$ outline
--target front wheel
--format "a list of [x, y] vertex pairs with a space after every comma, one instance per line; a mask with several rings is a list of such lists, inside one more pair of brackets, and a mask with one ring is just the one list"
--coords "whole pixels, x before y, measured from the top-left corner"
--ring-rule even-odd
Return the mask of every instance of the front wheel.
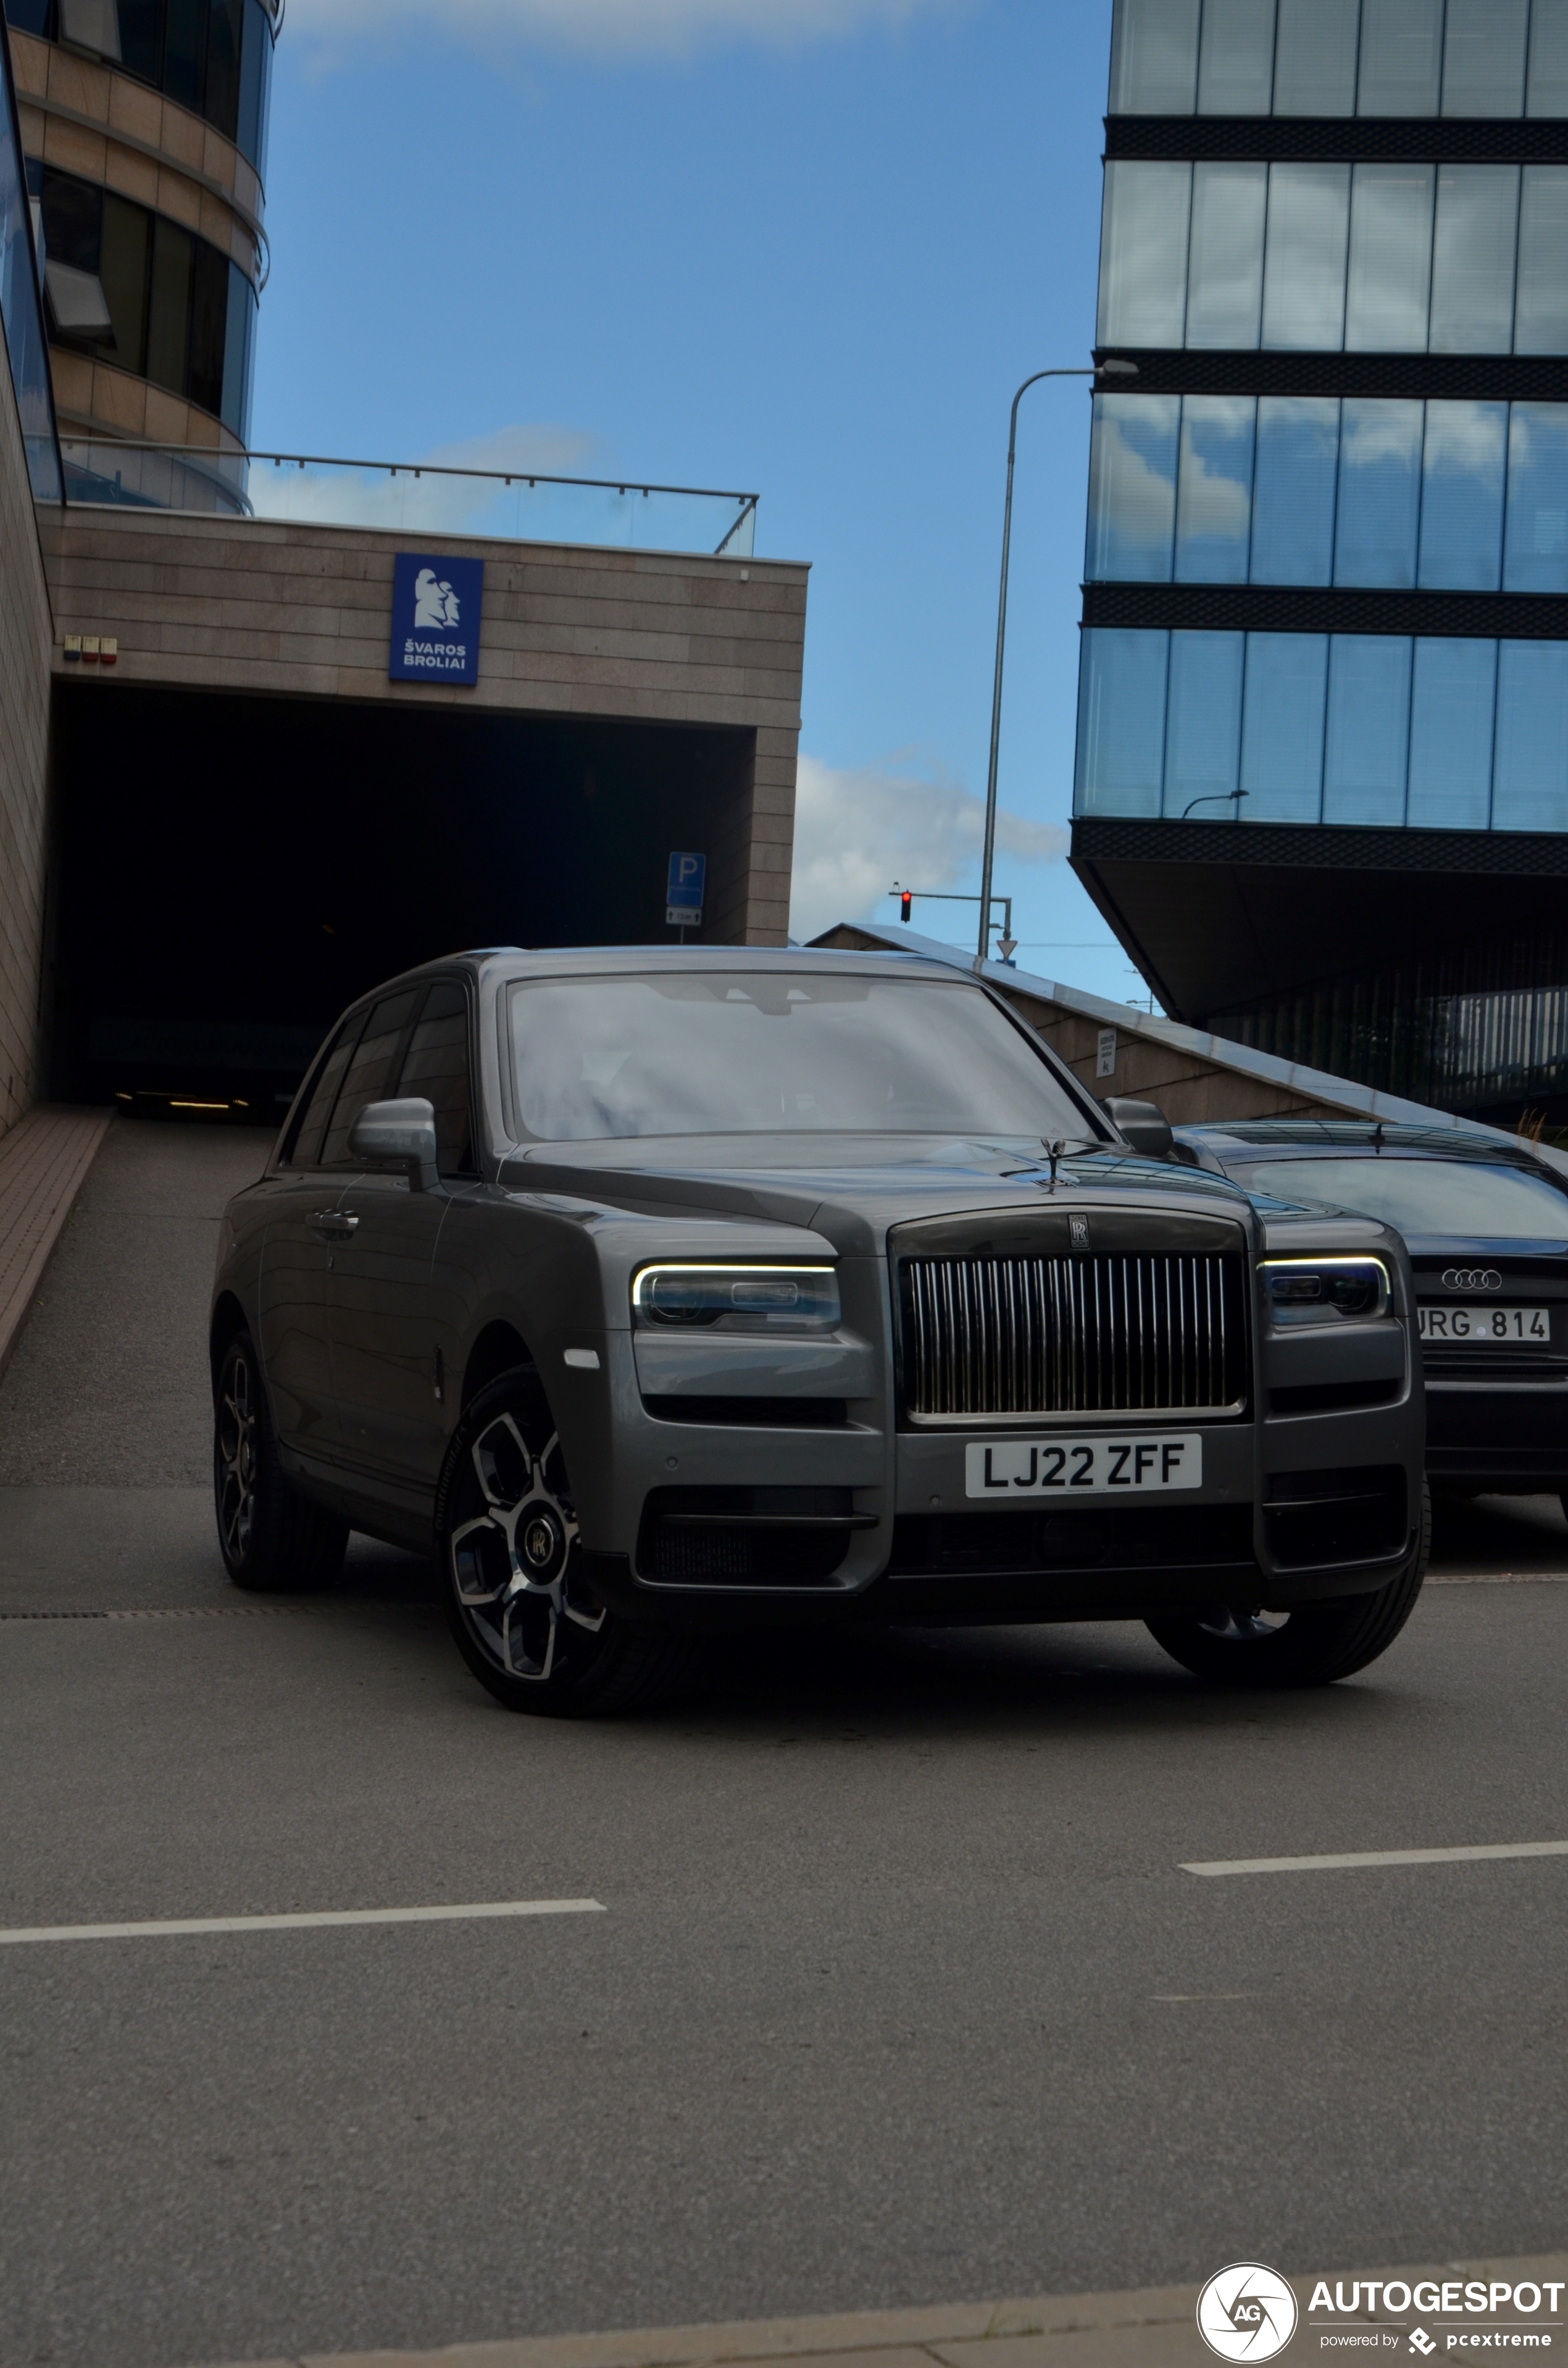
[[228, 1343], [216, 1377], [214, 1414], [214, 1494], [220, 1544], [228, 1576], [237, 1586], [258, 1591], [318, 1590], [330, 1585], [341, 1568], [348, 1538], [347, 1525], [304, 1497], [292, 1486], [282, 1470], [258, 1357], [249, 1332], [242, 1330]]
[[600, 1604], [583, 1578], [578, 1525], [564, 1460], [536, 1371], [521, 1367], [492, 1383], [465, 1410], [449, 1445], [437, 1495], [437, 1532], [449, 1621], [459, 1649], [474, 1677], [504, 1705], [518, 1712], [562, 1716], [600, 1715], [647, 1704], [668, 1689], [687, 1664], [690, 1642], [679, 1632], [629, 1623]]
[[1211, 1613], [1192, 1617], [1151, 1620], [1146, 1623], [1155, 1641], [1183, 1667], [1211, 1682], [1241, 1688], [1290, 1689], [1326, 1684], [1352, 1675], [1386, 1651], [1411, 1614], [1424, 1581], [1430, 1543], [1430, 1495], [1424, 1491], [1419, 1525], [1411, 1554], [1397, 1577], [1380, 1592], [1277, 1614], [1217, 1606]]

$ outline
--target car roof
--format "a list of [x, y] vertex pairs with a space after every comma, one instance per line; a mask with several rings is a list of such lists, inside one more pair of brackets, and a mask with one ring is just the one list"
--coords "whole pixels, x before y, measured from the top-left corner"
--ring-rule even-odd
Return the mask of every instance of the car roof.
[[1305, 1117], [1269, 1121], [1213, 1122], [1176, 1128], [1176, 1137], [1222, 1160], [1229, 1155], [1256, 1158], [1260, 1155], [1312, 1154], [1371, 1156], [1386, 1153], [1535, 1168], [1545, 1167], [1526, 1146], [1460, 1128], [1450, 1130], [1364, 1121], [1337, 1121]]
[[579, 976], [695, 972], [706, 969], [824, 975], [852, 973], [914, 975], [946, 982], [977, 985], [981, 983], [953, 964], [895, 950], [870, 951], [745, 945], [660, 945], [651, 946], [599, 946], [540, 949], [499, 947], [458, 951], [379, 982], [352, 1007], [429, 978], [465, 970], [488, 983]]

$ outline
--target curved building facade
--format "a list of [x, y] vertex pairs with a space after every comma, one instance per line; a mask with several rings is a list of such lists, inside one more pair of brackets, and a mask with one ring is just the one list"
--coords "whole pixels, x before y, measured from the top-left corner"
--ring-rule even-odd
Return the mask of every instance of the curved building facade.
[[226, 455], [246, 446], [257, 298], [267, 274], [264, 187], [268, 97], [277, 20], [265, 0], [7, 0], [6, 12], [29, 196], [42, 265], [53, 397], [69, 474], [87, 480], [112, 472], [101, 447], [120, 442], [176, 445]]

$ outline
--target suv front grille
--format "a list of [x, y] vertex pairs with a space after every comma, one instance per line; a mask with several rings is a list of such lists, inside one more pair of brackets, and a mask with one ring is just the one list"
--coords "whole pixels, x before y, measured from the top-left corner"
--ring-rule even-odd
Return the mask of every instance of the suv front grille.
[[900, 1266], [903, 1410], [915, 1424], [1124, 1414], [1234, 1415], [1243, 1409], [1246, 1393], [1248, 1311], [1244, 1263], [1233, 1254], [904, 1258]]

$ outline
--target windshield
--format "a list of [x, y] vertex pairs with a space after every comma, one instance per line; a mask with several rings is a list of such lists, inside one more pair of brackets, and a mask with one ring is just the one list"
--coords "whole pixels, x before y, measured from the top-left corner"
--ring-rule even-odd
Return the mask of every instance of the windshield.
[[1307, 1158], [1227, 1165], [1227, 1171], [1252, 1190], [1280, 1197], [1322, 1201], [1380, 1219], [1406, 1235], [1568, 1241], [1568, 1196], [1545, 1178], [1522, 1170], [1466, 1161], [1384, 1157]]
[[804, 1132], [1084, 1138], [1091, 1124], [1028, 1041], [979, 989], [958, 983], [814, 973], [804, 972], [665, 973], [521, 982], [511, 994], [511, 1033], [520, 1117], [528, 1135], [545, 1141], [611, 1139], [648, 1135]]

